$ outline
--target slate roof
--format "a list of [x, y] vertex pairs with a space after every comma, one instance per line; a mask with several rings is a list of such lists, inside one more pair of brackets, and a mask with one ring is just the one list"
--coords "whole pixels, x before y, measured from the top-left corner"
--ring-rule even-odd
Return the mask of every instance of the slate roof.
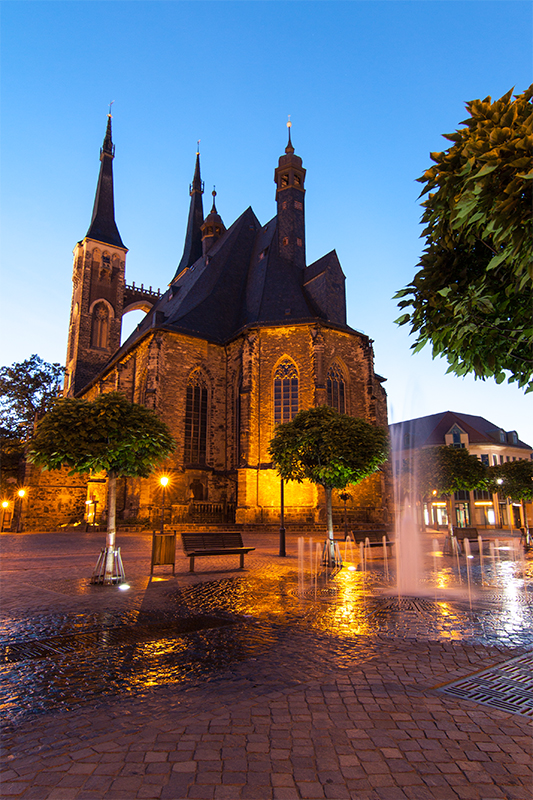
[[396, 434], [409, 433], [409, 449], [416, 449], [429, 446], [441, 445], [445, 443], [445, 436], [455, 423], [468, 435], [470, 444], [508, 445], [531, 450], [531, 446], [520, 440], [516, 443], [510, 442], [506, 432], [506, 442], [500, 442], [500, 433], [503, 429], [483, 417], [447, 411], [440, 413], [393, 424], [389, 426], [392, 438]]
[[86, 237], [126, 249], [123, 243], [115, 221], [114, 206], [113, 172], [112, 163], [114, 156], [114, 146], [112, 141], [111, 116], [109, 115], [103, 144], [100, 156], [101, 163], [91, 222]]
[[[215, 243], [207, 254], [177, 274], [166, 292], [124, 344], [117, 355], [121, 355], [149, 330], [156, 328], [191, 334], [221, 344], [229, 341], [241, 330], [251, 325], [292, 324], [296, 322], [322, 321], [342, 330], [353, 331], [346, 323], [344, 276], [337, 257], [334, 251], [303, 270], [280, 257], [278, 249], [277, 217], [262, 227], [250, 206]], [[315, 279], [320, 283], [320, 293], [311, 285]]]

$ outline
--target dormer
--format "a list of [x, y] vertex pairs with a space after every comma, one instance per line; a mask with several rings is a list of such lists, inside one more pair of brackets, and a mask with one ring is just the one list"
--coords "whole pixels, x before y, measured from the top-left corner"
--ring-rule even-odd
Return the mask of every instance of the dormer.
[[468, 448], [469, 440], [468, 434], [455, 423], [445, 435], [445, 441], [446, 445], [458, 448]]

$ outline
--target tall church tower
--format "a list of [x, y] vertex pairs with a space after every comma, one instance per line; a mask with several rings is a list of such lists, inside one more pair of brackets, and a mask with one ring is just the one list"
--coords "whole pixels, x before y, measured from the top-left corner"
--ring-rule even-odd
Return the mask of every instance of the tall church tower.
[[304, 202], [305, 190], [304, 186], [306, 171], [302, 165], [302, 159], [294, 153], [290, 133], [291, 124], [289, 120], [287, 124], [289, 132], [288, 144], [285, 150], [285, 155], [280, 157], [275, 173], [278, 229], [278, 243], [279, 253], [282, 258], [302, 269], [306, 268], [305, 239], [305, 211]]
[[113, 163], [115, 149], [112, 141], [111, 118], [109, 113], [104, 141], [100, 153], [100, 170], [91, 222], [86, 235], [74, 248], [73, 287], [66, 364], [64, 395], [73, 397], [97, 375], [120, 346], [122, 316], [124, 305], [125, 273], [125, 258], [127, 250], [122, 241], [114, 218]]

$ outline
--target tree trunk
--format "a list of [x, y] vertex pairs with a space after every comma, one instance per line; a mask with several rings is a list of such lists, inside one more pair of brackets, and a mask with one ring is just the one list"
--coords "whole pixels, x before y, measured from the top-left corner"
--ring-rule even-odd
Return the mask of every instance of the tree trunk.
[[114, 566], [114, 554], [116, 535], [116, 474], [113, 470], [108, 473], [108, 499], [107, 504], [108, 508], [107, 527], [107, 536], [106, 543], [107, 551], [105, 573], [105, 580], [111, 580], [113, 576]]

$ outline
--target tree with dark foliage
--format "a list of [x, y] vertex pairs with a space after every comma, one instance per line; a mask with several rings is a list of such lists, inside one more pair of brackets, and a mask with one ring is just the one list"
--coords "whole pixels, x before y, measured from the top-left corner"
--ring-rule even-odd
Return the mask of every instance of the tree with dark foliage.
[[533, 248], [531, 217], [533, 197], [533, 170], [531, 164], [533, 145], [533, 86], [512, 98], [512, 90], [493, 103], [490, 97], [465, 104], [470, 115], [455, 133], [444, 135], [453, 144], [447, 150], [430, 154], [434, 164], [418, 180], [425, 185], [421, 195], [429, 195], [423, 203], [426, 245], [419, 264], [420, 270], [409, 285], [395, 295], [404, 313], [395, 321], [400, 325], [410, 324], [411, 333], [418, 335], [413, 347], [415, 353], [431, 342], [434, 356], [445, 356], [450, 365], [448, 371], [461, 376], [471, 372], [476, 378], [494, 377], [497, 383], [515, 381], [527, 391], [533, 391], [533, 326], [532, 322]]
[[349, 484], [357, 484], [378, 470], [379, 466], [386, 461], [388, 454], [388, 435], [385, 429], [372, 425], [364, 420], [339, 413], [327, 406], [321, 406], [299, 412], [292, 420], [278, 426], [269, 447], [269, 452], [280, 475], [284, 480], [294, 480], [300, 482], [308, 480], [323, 487], [325, 492], [328, 544], [328, 562], [335, 564], [335, 555], [332, 512], [332, 489], [342, 490]]
[[[115, 547], [116, 529], [116, 480], [119, 476], [146, 477], [174, 450], [174, 440], [167, 426], [150, 410], [143, 406], [130, 403], [118, 391], [99, 395], [93, 402], [83, 399], [63, 398], [56, 401], [51, 409], [38, 424], [35, 434], [31, 441], [28, 460], [46, 470], [53, 470], [65, 467], [70, 468], [70, 473], [106, 472], [108, 479], [108, 526], [106, 547], [110, 553]], [[113, 568], [111, 556], [106, 569], [106, 575]]]

